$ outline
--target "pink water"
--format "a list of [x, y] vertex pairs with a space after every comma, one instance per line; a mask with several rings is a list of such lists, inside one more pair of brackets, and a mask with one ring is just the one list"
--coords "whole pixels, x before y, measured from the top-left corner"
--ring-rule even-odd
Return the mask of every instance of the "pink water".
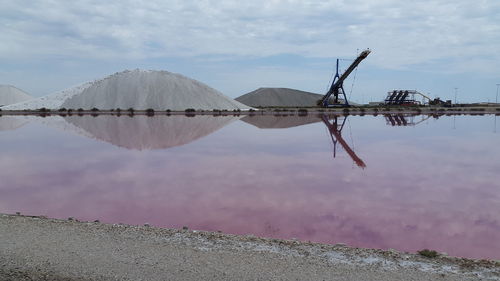
[[[341, 132], [345, 148], [338, 139], [334, 158], [332, 137], [324, 122], [312, 119], [303, 122], [297, 119], [248, 119], [244, 122], [235, 117], [187, 117], [181, 116], [131, 117], [74, 117], [65, 121], [61, 117], [34, 118], [22, 121], [0, 116], [0, 132], [0, 212], [47, 216], [58, 218], [74, 217], [81, 220], [97, 220], [108, 223], [145, 224], [173, 228], [187, 226], [191, 229], [221, 231], [228, 233], [306, 240], [327, 243], [344, 243], [350, 246], [415, 251], [427, 248], [462, 257], [500, 259], [500, 134], [496, 133], [494, 116], [443, 116], [438, 119], [431, 118], [413, 126], [391, 126], [383, 116], [349, 116]], [[346, 151], [350, 149], [366, 167], [359, 166]], [[311, 124], [281, 129], [298, 122]], [[415, 124], [424, 117], [414, 117]]]

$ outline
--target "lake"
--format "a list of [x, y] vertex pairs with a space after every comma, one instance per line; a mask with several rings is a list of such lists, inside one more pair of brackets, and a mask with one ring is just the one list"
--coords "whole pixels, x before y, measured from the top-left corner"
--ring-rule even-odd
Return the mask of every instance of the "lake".
[[462, 257], [500, 259], [500, 135], [496, 129], [496, 115], [414, 116], [395, 114], [372, 116], [302, 116], [282, 117], [270, 115], [242, 116], [116, 116], [72, 116], [66, 117], [0, 116], [0, 212], [63, 218], [73, 217], [80, 220], [141, 225], [148, 223], [154, 226], [202, 230], [329, 243], [344, 243], [350, 246], [399, 250], [413, 252], [426, 248]]

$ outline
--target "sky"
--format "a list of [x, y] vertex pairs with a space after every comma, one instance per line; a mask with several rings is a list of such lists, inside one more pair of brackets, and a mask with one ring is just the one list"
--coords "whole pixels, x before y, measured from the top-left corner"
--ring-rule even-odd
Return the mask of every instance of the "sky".
[[47, 0], [30, 1], [18, 0], [0, 0], [0, 83], [13, 85], [35, 96], [42, 96], [127, 69], [146, 69], [165, 70], [182, 74], [202, 82], [234, 98], [261, 87], [285, 87], [324, 94], [335, 71], [336, 58], [340, 58], [341, 69], [345, 69], [360, 51], [369, 48], [372, 52], [344, 85], [349, 99], [358, 102], [382, 101], [388, 91], [394, 89], [414, 89], [433, 97], [455, 100], [459, 102], [495, 101], [500, 77], [500, 0], [447, 0], [421, 1], [380, 0], [288, 1], [269, 0], [241, 1], [139, 0], [81, 1]]

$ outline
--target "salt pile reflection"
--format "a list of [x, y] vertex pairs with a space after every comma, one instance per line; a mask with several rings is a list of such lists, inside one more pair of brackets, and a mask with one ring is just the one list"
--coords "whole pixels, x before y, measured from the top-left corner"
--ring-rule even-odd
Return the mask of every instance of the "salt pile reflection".
[[261, 129], [282, 129], [295, 127], [322, 122], [328, 129], [333, 145], [333, 157], [336, 158], [337, 154], [337, 144], [340, 144], [344, 150], [351, 158], [358, 167], [362, 168], [366, 168], [366, 165], [362, 159], [358, 157], [358, 156], [342, 136], [342, 131], [346, 123], [348, 116], [329, 114], [315, 114], [311, 115], [305, 114], [307, 115], [263, 115], [247, 116], [241, 119], [243, 121]]
[[136, 116], [132, 117], [124, 116], [112, 116], [108, 115], [92, 116], [87, 115], [85, 116], [70, 116], [63, 118], [69, 123], [78, 128], [82, 129], [90, 136], [96, 139], [110, 143], [117, 146], [129, 149], [140, 150], [166, 149], [172, 147], [184, 145], [206, 136], [239, 119], [237, 116], [220, 116], [214, 117], [202, 115], [197, 115], [189, 117], [179, 115], [167, 116]]
[[284, 115], [253, 115], [248, 116], [244, 116], [241, 120], [254, 126], [261, 129], [269, 129], [288, 128], [300, 126], [321, 122], [322, 118], [318, 115], [310, 115], [300, 116], [294, 115], [290, 116]]
[[4, 117], [0, 117], [0, 131], [16, 130], [17, 129], [23, 126], [29, 122], [28, 120], [16, 117], [6, 116], [2, 116]]

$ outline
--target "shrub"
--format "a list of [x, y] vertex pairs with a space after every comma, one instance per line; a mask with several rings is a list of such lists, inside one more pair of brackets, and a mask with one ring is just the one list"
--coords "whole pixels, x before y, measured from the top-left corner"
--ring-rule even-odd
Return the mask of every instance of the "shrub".
[[438, 256], [438, 253], [434, 250], [424, 249], [417, 252], [417, 253], [421, 255], [422, 256], [429, 258], [434, 258]]
[[82, 109], [84, 108], [80, 108], [76, 111], [81, 112], [85, 111]]
[[184, 111], [186, 112], [196, 112], [196, 110], [192, 108], [189, 108]]
[[50, 109], [48, 109], [44, 107], [41, 108], [37, 111], [44, 112], [50, 112]]
[[61, 108], [57, 111], [62, 112], [68, 111], [65, 109], [67, 108]]
[[166, 112], [169, 113], [172, 111], [169, 109], [167, 109]]
[[154, 116], [155, 112], [154, 109], [150, 108], [146, 110], [146, 115], [149, 116]]
[[100, 110], [99, 109], [94, 107], [94, 108], [91, 109], [92, 112], [96, 112]]

